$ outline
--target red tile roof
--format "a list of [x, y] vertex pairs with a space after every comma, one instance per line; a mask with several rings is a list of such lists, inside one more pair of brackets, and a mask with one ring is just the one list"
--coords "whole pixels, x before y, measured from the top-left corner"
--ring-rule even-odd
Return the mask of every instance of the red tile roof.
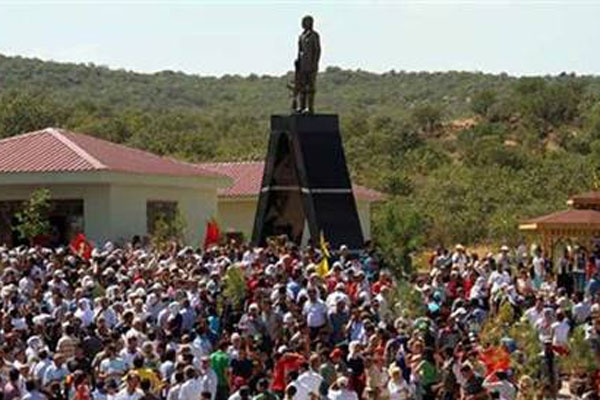
[[[258, 196], [260, 190], [263, 176], [264, 162], [230, 162], [228, 163], [205, 163], [199, 164], [200, 167], [230, 177], [234, 182], [232, 186], [223, 189], [219, 189], [219, 195], [226, 197]], [[370, 202], [374, 202], [383, 200], [385, 194], [362, 186], [354, 185], [353, 188], [355, 196], [359, 199]]]
[[540, 227], [558, 227], [558, 226], [567, 228], [572, 226], [581, 228], [584, 227], [594, 229], [600, 229], [600, 211], [585, 209], [570, 209], [553, 213], [525, 221], [521, 225], [523, 229], [536, 229]]
[[68, 172], [95, 171], [110, 171], [156, 175], [183, 176], [219, 176], [219, 174], [194, 165], [167, 158], [86, 135], [53, 128], [41, 130], [0, 140], [0, 173]]

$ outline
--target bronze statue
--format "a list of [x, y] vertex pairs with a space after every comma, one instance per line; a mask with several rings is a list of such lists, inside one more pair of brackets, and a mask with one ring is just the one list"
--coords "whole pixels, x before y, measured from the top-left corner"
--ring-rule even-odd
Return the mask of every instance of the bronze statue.
[[313, 30], [313, 18], [310, 16], [305, 16], [302, 20], [302, 25], [303, 31], [299, 38], [298, 45], [298, 55], [295, 61], [295, 74], [293, 86], [293, 97], [292, 108], [294, 112], [309, 113], [314, 113], [314, 100], [316, 89], [316, 80], [321, 50], [320, 45], [320, 39], [318, 33]]

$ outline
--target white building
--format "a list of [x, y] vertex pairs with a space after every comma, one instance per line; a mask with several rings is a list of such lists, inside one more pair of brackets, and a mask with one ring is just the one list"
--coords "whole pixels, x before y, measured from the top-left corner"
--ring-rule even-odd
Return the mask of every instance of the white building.
[[230, 179], [194, 165], [181, 162], [85, 135], [52, 128], [0, 140], [0, 243], [13, 243], [16, 238], [11, 226], [15, 212], [36, 188], [45, 187], [51, 191], [52, 207], [50, 218], [53, 229], [53, 242], [67, 242], [73, 232], [82, 230], [90, 240], [101, 243], [107, 240], [117, 241], [130, 239], [135, 235], [145, 236], [152, 228], [152, 220], [158, 213], [173, 214], [177, 206], [187, 222], [186, 240], [192, 244], [199, 244], [204, 236], [206, 221], [217, 214], [217, 189], [230, 185]]

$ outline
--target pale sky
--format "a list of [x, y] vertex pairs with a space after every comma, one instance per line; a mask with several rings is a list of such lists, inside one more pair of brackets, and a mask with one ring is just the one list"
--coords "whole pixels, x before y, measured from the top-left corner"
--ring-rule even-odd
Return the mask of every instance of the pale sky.
[[505, 72], [515, 75], [554, 74], [564, 71], [582, 74], [600, 74], [600, 0], [592, 1], [474, 1], [241, 1], [80, 1], [60, 2], [17, 0], [12, 1], [0, 0], [0, 53], [60, 61], [86, 62], [144, 72], [173, 70], [204, 75], [247, 74], [252, 73], [278, 75], [292, 69], [301, 16], [311, 13], [315, 19], [315, 29], [320, 33], [323, 47], [322, 69], [328, 66], [383, 72], [391, 70], [424, 71], [466, 70], [496, 73]]

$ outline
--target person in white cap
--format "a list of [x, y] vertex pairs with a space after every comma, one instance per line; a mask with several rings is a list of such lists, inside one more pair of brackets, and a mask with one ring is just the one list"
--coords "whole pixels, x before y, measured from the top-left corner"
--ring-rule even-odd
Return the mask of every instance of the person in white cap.
[[464, 246], [462, 244], [458, 244], [455, 246], [455, 250], [451, 257], [452, 263], [453, 265], [457, 265], [460, 269], [462, 271], [466, 266], [468, 262], [468, 258], [466, 254]]

